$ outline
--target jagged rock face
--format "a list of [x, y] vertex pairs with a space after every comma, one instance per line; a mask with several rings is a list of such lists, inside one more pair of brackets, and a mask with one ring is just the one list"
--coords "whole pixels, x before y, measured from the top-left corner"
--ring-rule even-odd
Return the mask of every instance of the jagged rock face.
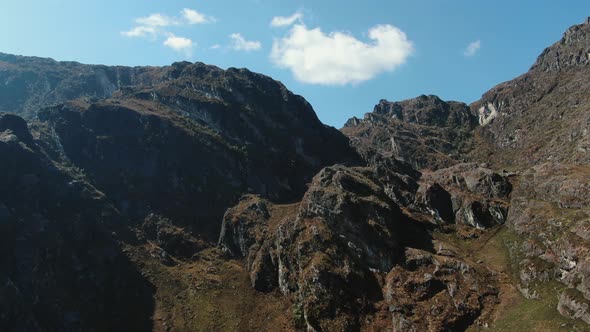
[[427, 168], [436, 169], [451, 166], [462, 160], [464, 153], [468, 151], [470, 144], [471, 131], [477, 124], [477, 120], [471, 113], [467, 105], [457, 102], [445, 102], [434, 96], [422, 96], [416, 98], [399, 102], [390, 102], [383, 100], [375, 107], [373, 113], [367, 113], [364, 119], [351, 118], [347, 121], [342, 132], [350, 138], [353, 145], [368, 162], [372, 163], [376, 155], [387, 155], [402, 159], [409, 163], [417, 169]]
[[153, 305], [151, 287], [127, 260], [110, 230], [105, 226], [119, 223], [118, 213], [102, 194], [86, 181], [83, 176], [53, 163], [46, 155], [45, 151], [33, 141], [25, 121], [17, 116], [0, 114], [0, 213], [0, 329], [7, 331], [68, 330], [150, 329], [149, 313]]
[[552, 46], [545, 49], [531, 68], [534, 71], [541, 71], [545, 72], [552, 71], [576, 71], [582, 69], [590, 64], [590, 36], [588, 33], [590, 29], [590, 25], [587, 21], [585, 24], [575, 25], [569, 28], [564, 34], [561, 40]]
[[[253, 287], [262, 291], [270, 291], [278, 287], [284, 295], [295, 297], [294, 312], [301, 328], [313, 331], [352, 331], [376, 328], [384, 325], [393, 330], [423, 330], [442, 331], [451, 328], [464, 328], [473, 322], [485, 308], [491, 306], [497, 293], [493, 285], [483, 281], [486, 277], [459, 259], [451, 258], [445, 251], [438, 255], [423, 250], [404, 248], [428, 241], [428, 234], [422, 226], [410, 221], [385, 191], [385, 186], [372, 168], [351, 168], [336, 166], [323, 169], [314, 179], [300, 204], [285, 206], [275, 205], [257, 196], [245, 196], [238, 205], [226, 213], [219, 242], [226, 251], [235, 257], [244, 258], [249, 270]], [[413, 253], [421, 253], [428, 261], [417, 260]], [[488, 289], [479, 284], [490, 284]]]
[[420, 180], [420, 186], [415, 197], [416, 206], [423, 208], [433, 216], [438, 222], [447, 223], [455, 223], [469, 225], [481, 229], [487, 228], [504, 223], [508, 214], [510, 194], [512, 186], [506, 177], [474, 163], [466, 163], [433, 172], [424, 172]]
[[590, 325], [590, 301], [583, 297], [579, 296], [575, 290], [565, 290], [559, 297], [559, 301], [557, 309], [563, 315], [572, 319], [580, 319]]
[[87, 97], [104, 98], [109, 97], [117, 90], [124, 86], [133, 85], [150, 84], [164, 79], [158, 67], [129, 67], [117, 66], [113, 67], [98, 65], [86, 65], [75, 62], [58, 62], [51, 59], [19, 56], [0, 53], [0, 82], [4, 82], [0, 87], [0, 112], [13, 112], [28, 118], [33, 118], [38, 110], [49, 105], [81, 97]]
[[468, 264], [455, 258], [442, 255], [436, 255], [419, 249], [407, 248], [405, 254], [404, 264], [393, 268], [387, 275], [384, 290], [385, 298], [391, 311], [393, 331], [459, 331], [467, 329], [480, 315], [484, 307], [493, 305], [498, 291], [492, 284], [483, 285], [486, 281]]
[[96, 185], [110, 197], [122, 213], [132, 219], [140, 219], [152, 212], [168, 217], [178, 224], [189, 226], [211, 238], [218, 232], [218, 222], [227, 207], [232, 205], [240, 195], [246, 192], [258, 193], [279, 202], [290, 201], [300, 198], [306, 189], [305, 185], [321, 167], [340, 161], [356, 162], [357, 156], [349, 146], [347, 139], [336, 130], [320, 123], [310, 105], [302, 98], [291, 93], [281, 84], [267, 77], [244, 70], [231, 69], [227, 71], [201, 64], [178, 63], [166, 68], [168, 81], [151, 87], [126, 88], [112, 99], [91, 103], [76, 101], [45, 109], [39, 112], [39, 118], [49, 129], [50, 136], [47, 140], [56, 141], [63, 159], [84, 170]]
[[528, 167], [547, 161], [580, 164], [590, 164], [590, 98], [590, 85], [587, 78], [590, 73], [590, 24], [575, 25], [567, 31], [562, 39], [544, 51], [531, 68], [529, 72], [511, 81], [500, 84], [484, 94], [482, 99], [472, 104], [471, 108], [483, 126], [476, 131], [476, 138], [472, 158], [476, 160], [487, 160], [496, 167]]
[[[359, 317], [369, 308], [369, 304], [381, 298], [378, 283], [371, 271], [389, 271], [398, 260], [401, 254], [396, 224], [401, 222], [402, 214], [397, 206], [386, 194], [367, 168], [348, 168], [337, 166], [324, 169], [316, 176], [299, 206], [281, 221], [269, 215], [269, 203], [252, 197], [246, 198], [239, 206], [228, 211], [224, 221], [224, 230], [220, 242], [227, 250], [239, 256], [246, 256], [250, 268], [253, 285], [262, 290], [270, 290], [277, 285], [284, 294], [294, 294], [300, 314], [300, 323], [310, 330], [322, 331], [335, 330], [357, 330], [360, 325]], [[260, 280], [268, 280], [266, 284], [259, 284]]]
[[559, 164], [543, 164], [530, 169], [521, 176], [512, 197], [508, 223], [525, 241], [515, 250], [514, 257], [519, 260], [521, 289], [527, 290], [529, 285], [539, 281], [556, 280], [562, 282], [570, 289], [580, 293], [580, 297], [590, 300], [590, 279], [587, 274], [590, 269], [590, 236], [588, 223], [590, 219], [590, 169], [586, 166], [567, 166]]
[[42, 111], [39, 116], [48, 128], [46, 141], [56, 141], [60, 158], [85, 171], [93, 183], [105, 193], [121, 213], [131, 220], [141, 220], [150, 213], [156, 213], [172, 219], [179, 225], [192, 226], [201, 234], [217, 232], [217, 226], [211, 224], [239, 194], [247, 189], [240, 177], [244, 168], [242, 152], [202, 126], [186, 121], [181, 117], [154, 111], [152, 107], [141, 104], [122, 105], [107, 102], [79, 107], [68, 105], [60, 106]]
[[253, 195], [245, 195], [240, 200], [239, 204], [227, 210], [224, 217], [219, 242], [223, 249], [234, 257], [245, 258], [250, 275], [252, 286], [259, 291], [268, 292], [278, 287], [278, 272], [276, 259], [271, 258], [271, 252], [276, 245], [275, 234], [279, 225], [285, 221], [280, 218], [292, 218], [297, 206], [281, 208], [275, 206], [269, 201]]

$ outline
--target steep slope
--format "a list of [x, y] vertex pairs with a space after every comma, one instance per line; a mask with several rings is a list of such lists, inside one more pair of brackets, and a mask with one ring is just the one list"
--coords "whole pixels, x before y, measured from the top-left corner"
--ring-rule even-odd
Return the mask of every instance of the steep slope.
[[154, 306], [152, 296], [153, 288], [127, 259], [117, 241], [120, 217], [117, 211], [103, 194], [87, 182], [82, 174], [54, 163], [34, 141], [23, 119], [13, 115], [0, 114], [0, 204], [0, 329], [4, 331], [80, 330], [95, 331], [117, 329], [150, 329], [152, 324], [149, 318]]
[[511, 81], [502, 83], [483, 95], [482, 99], [470, 106], [478, 116], [481, 125], [475, 132], [475, 149], [470, 153], [471, 158], [488, 162], [496, 167], [503, 167], [518, 171], [513, 180], [515, 185], [511, 200], [511, 207], [507, 219], [507, 226], [519, 236], [510, 246], [511, 259], [518, 287], [524, 296], [535, 301], [545, 302], [552, 298], [560, 298], [556, 309], [564, 316], [590, 323], [590, 295], [587, 290], [588, 285], [587, 254], [590, 250], [586, 234], [589, 219], [590, 197], [590, 99], [590, 28], [589, 22], [568, 28], [561, 40], [544, 50], [527, 73]]
[[296, 200], [305, 190], [305, 184], [321, 167], [338, 162], [354, 162], [357, 156], [348, 146], [347, 140], [337, 131], [320, 123], [310, 105], [302, 98], [291, 93], [279, 83], [269, 78], [243, 70], [231, 69], [227, 71], [202, 64], [177, 63], [163, 70], [168, 81], [148, 87], [129, 87], [117, 93], [113, 98], [94, 102], [74, 101], [41, 110], [38, 116], [47, 142], [56, 142], [59, 158], [84, 170], [94, 184], [103, 191], [123, 214], [131, 219], [141, 218], [152, 212], [165, 216], [182, 225], [194, 227], [195, 231], [213, 238], [218, 230], [218, 222], [226, 209], [244, 192], [257, 193], [280, 202]]
[[482, 99], [471, 105], [473, 112], [478, 116], [481, 126], [476, 132], [477, 142], [471, 156], [478, 160], [486, 160], [498, 166], [529, 167], [546, 161], [566, 163], [583, 164], [590, 164], [590, 82], [588, 78], [590, 74], [590, 24], [574, 25], [566, 31], [562, 39], [542, 52], [535, 63], [527, 73], [513, 80], [500, 84], [484, 94]]

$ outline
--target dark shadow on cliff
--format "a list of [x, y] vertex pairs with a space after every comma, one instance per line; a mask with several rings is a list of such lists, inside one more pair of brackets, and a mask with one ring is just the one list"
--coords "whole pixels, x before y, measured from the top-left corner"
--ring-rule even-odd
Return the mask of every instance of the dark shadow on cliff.
[[121, 251], [120, 247], [104, 227], [94, 224], [85, 224], [81, 221], [70, 224], [54, 223], [42, 226], [43, 220], [29, 220], [24, 223], [2, 225], [2, 244], [0, 248], [0, 306], [2, 313], [0, 317], [0, 330], [7, 331], [148, 331], [152, 329], [152, 316], [154, 309], [154, 287], [146, 280]]
[[49, 159], [42, 148], [35, 143], [24, 121], [16, 116], [0, 114], [0, 331], [68, 331], [151, 330], [152, 325], [151, 318], [154, 308], [154, 287], [141, 275], [124, 254], [113, 230], [122, 225], [124, 221], [102, 193], [87, 182], [77, 170]]
[[435, 252], [432, 233], [436, 228], [438, 226], [411, 216], [404, 212], [403, 219], [397, 224], [397, 228], [402, 235], [400, 237], [400, 243], [402, 247], [407, 248], [406, 247], [424, 250], [433, 253]]

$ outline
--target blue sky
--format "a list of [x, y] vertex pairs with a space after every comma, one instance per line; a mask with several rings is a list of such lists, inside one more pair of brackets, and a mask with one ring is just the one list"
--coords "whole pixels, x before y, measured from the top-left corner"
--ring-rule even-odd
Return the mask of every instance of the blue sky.
[[222, 67], [246, 67], [279, 80], [296, 93], [303, 95], [313, 106], [322, 121], [339, 128], [348, 118], [370, 112], [379, 99], [400, 100], [423, 94], [435, 94], [446, 100], [475, 101], [486, 91], [495, 85], [525, 72], [544, 48], [557, 41], [569, 26], [582, 22], [590, 13], [590, 0], [489, 1], [467, 0], [361, 1], [243, 0], [239, 1], [219, 0], [184, 1], [144, 0], [2, 0], [0, 7], [0, 52], [48, 57], [56, 59], [113, 65], [166, 65], [179, 60], [200, 61]]

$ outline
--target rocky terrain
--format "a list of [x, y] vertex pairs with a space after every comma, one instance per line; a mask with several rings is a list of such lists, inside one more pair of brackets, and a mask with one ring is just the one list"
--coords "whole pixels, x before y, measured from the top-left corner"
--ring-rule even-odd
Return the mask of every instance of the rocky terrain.
[[227, 210], [219, 243], [232, 256], [245, 259], [253, 287], [266, 292], [277, 288], [282, 294], [294, 296], [295, 302], [295, 323], [299, 328], [313, 331], [390, 329], [399, 330], [453, 330], [464, 329], [474, 323], [478, 317], [488, 315], [496, 300], [498, 292], [489, 272], [473, 268], [442, 243], [435, 247], [430, 234], [433, 227], [428, 222], [412, 219], [386, 193], [383, 185], [371, 168], [351, 168], [336, 166], [325, 168], [315, 177], [301, 203], [291, 207], [278, 207], [257, 196], [245, 196], [237, 207]]
[[322, 124], [309, 104], [274, 79], [242, 69], [225, 70], [199, 63], [178, 62], [166, 67], [110, 67], [0, 54], [0, 172], [0, 331], [93, 331], [116, 330], [191, 331], [231, 330], [238, 331], [534, 331], [588, 330], [590, 322], [590, 172], [589, 159], [590, 97], [589, 84], [590, 24], [572, 26], [560, 41], [545, 50], [526, 74], [495, 87], [471, 105], [424, 95], [406, 101], [381, 101], [363, 119], [351, 118], [340, 131]]
[[58, 62], [52, 59], [29, 57], [0, 53], [0, 81], [4, 84], [0, 92], [0, 112], [9, 112], [18, 114], [28, 119], [35, 117], [36, 113], [40, 108], [82, 97], [104, 98], [112, 96], [114, 92], [125, 86], [134, 85], [149, 85], [163, 80], [162, 71], [156, 67], [111, 67], [99, 65], [87, 65], [74, 62]]
[[590, 84], [587, 79], [590, 72], [590, 24], [574, 25], [567, 30], [561, 40], [544, 50], [535, 63], [527, 73], [511, 81], [500, 84], [484, 94], [480, 100], [471, 105], [472, 112], [478, 117], [481, 125], [476, 131], [476, 145], [479, 147], [472, 152], [473, 158], [483, 160], [498, 167], [513, 167], [524, 168], [547, 162], [555, 162], [573, 164], [588, 164], [590, 160], [590, 115], [588, 111], [590, 104], [588, 96], [590, 92]]
[[427, 96], [423, 95], [413, 99], [397, 102], [382, 100], [375, 107], [372, 113], [366, 113], [364, 119], [352, 118], [347, 121], [342, 132], [351, 138], [351, 142], [364, 157], [369, 160], [378, 155], [389, 155], [407, 162], [417, 169], [427, 168], [432, 169], [451, 166], [460, 161], [471, 146], [472, 132], [477, 124], [477, 117], [470, 113], [470, 108], [464, 103], [443, 101], [436, 96]]

